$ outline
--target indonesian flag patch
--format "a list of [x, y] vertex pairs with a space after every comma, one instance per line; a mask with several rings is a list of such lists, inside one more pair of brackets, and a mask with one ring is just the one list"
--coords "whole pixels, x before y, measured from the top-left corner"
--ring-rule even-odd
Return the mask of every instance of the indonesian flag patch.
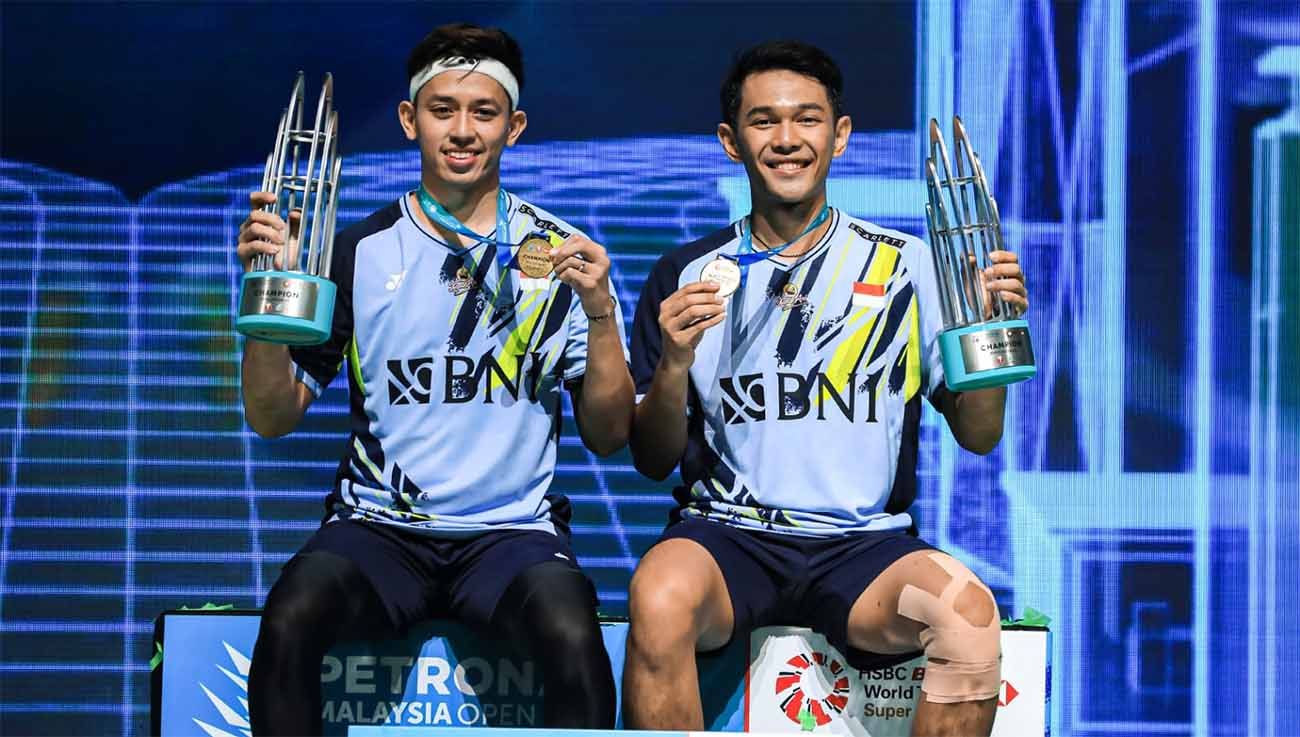
[[852, 305], [859, 308], [882, 309], [885, 303], [885, 288], [883, 284], [871, 284], [863, 282], [855, 282], [853, 286]]

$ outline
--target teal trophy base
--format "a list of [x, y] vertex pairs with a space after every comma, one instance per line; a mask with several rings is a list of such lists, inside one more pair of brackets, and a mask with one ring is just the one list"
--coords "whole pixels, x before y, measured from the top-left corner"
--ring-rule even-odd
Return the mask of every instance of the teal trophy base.
[[241, 334], [258, 340], [288, 345], [316, 345], [324, 342], [330, 337], [337, 286], [327, 278], [296, 272], [274, 271], [259, 271], [245, 274], [242, 279], [236, 328]]
[[983, 323], [946, 330], [940, 334], [939, 341], [947, 388], [957, 392], [1004, 386], [1032, 378], [1037, 373], [1027, 322], [1021, 318], [988, 323]]

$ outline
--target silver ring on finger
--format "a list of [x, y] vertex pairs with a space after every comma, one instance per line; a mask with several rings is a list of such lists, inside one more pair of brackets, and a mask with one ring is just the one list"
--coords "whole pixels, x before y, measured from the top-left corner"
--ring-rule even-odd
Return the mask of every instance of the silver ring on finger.
[[580, 261], [578, 268], [579, 271], [585, 273], [586, 262], [584, 261]]

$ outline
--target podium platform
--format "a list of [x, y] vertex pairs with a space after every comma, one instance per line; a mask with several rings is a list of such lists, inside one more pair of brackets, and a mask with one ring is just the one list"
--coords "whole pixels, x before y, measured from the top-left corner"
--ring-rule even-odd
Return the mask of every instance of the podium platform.
[[[324, 735], [351, 735], [350, 728], [380, 725], [418, 729], [472, 727], [480, 734], [485, 727], [534, 728], [542, 725], [542, 686], [537, 665], [504, 648], [501, 641], [481, 636], [462, 625], [448, 621], [434, 621], [412, 630], [405, 639], [340, 643], [323, 659], [321, 675]], [[259, 610], [176, 610], [162, 613], [155, 622], [156, 665], [152, 675], [152, 733], [166, 737], [245, 737], [248, 729], [247, 676], [261, 616]], [[706, 724], [710, 730], [735, 732], [744, 730], [744, 691], [749, 642], [741, 638], [719, 653], [701, 656], [698, 661]], [[624, 619], [603, 619], [600, 627], [614, 674], [621, 714], [621, 677], [628, 626]]]
[[[404, 727], [380, 726], [353, 726], [348, 730], [347, 737], [632, 737], [720, 737], [734, 734], [725, 732], [640, 730], [632, 732], [621, 730], [572, 730], [550, 729], [517, 729], [484, 727], [474, 728]], [[758, 737], [776, 737], [777, 733], [749, 733]]]
[[[485, 638], [454, 622], [434, 621], [412, 631], [406, 639], [341, 643], [322, 659], [322, 724], [326, 735], [367, 735], [385, 737], [505, 737], [613, 737], [614, 731], [542, 729], [542, 687], [539, 665], [503, 648], [501, 641]], [[925, 670], [924, 657], [877, 671], [858, 671], [821, 635], [805, 628], [768, 627], [736, 639], [721, 652], [697, 657], [707, 732], [641, 732], [647, 737], [681, 737], [719, 733], [784, 734], [810, 732], [868, 737], [902, 737], [909, 733]], [[156, 620], [152, 697], [152, 733], [168, 737], [248, 737], [247, 676], [261, 616], [254, 610], [196, 611], [167, 611]], [[993, 737], [1019, 737], [1046, 734], [1049, 678], [1047, 629], [1041, 627], [1003, 626], [1003, 679]], [[621, 726], [621, 682], [628, 626], [624, 620], [606, 620], [600, 625], [615, 677]]]

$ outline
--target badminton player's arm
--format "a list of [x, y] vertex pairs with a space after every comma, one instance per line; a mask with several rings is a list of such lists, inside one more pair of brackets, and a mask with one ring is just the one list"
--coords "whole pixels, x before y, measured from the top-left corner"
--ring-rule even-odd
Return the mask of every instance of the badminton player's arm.
[[[241, 372], [241, 392], [247, 423], [262, 437], [278, 437], [288, 433], [296, 427], [314, 398], [310, 389], [298, 380], [286, 346], [245, 338]], [[252, 270], [253, 259], [261, 254], [272, 255], [276, 267], [283, 265], [282, 252], [287, 235], [290, 249], [296, 248], [296, 233], [288, 234], [283, 219], [276, 214], [263, 211], [262, 207], [275, 202], [274, 195], [264, 192], [255, 192], [250, 195], [251, 212], [240, 228], [236, 252], [245, 272]], [[290, 216], [295, 226], [298, 219]]]

